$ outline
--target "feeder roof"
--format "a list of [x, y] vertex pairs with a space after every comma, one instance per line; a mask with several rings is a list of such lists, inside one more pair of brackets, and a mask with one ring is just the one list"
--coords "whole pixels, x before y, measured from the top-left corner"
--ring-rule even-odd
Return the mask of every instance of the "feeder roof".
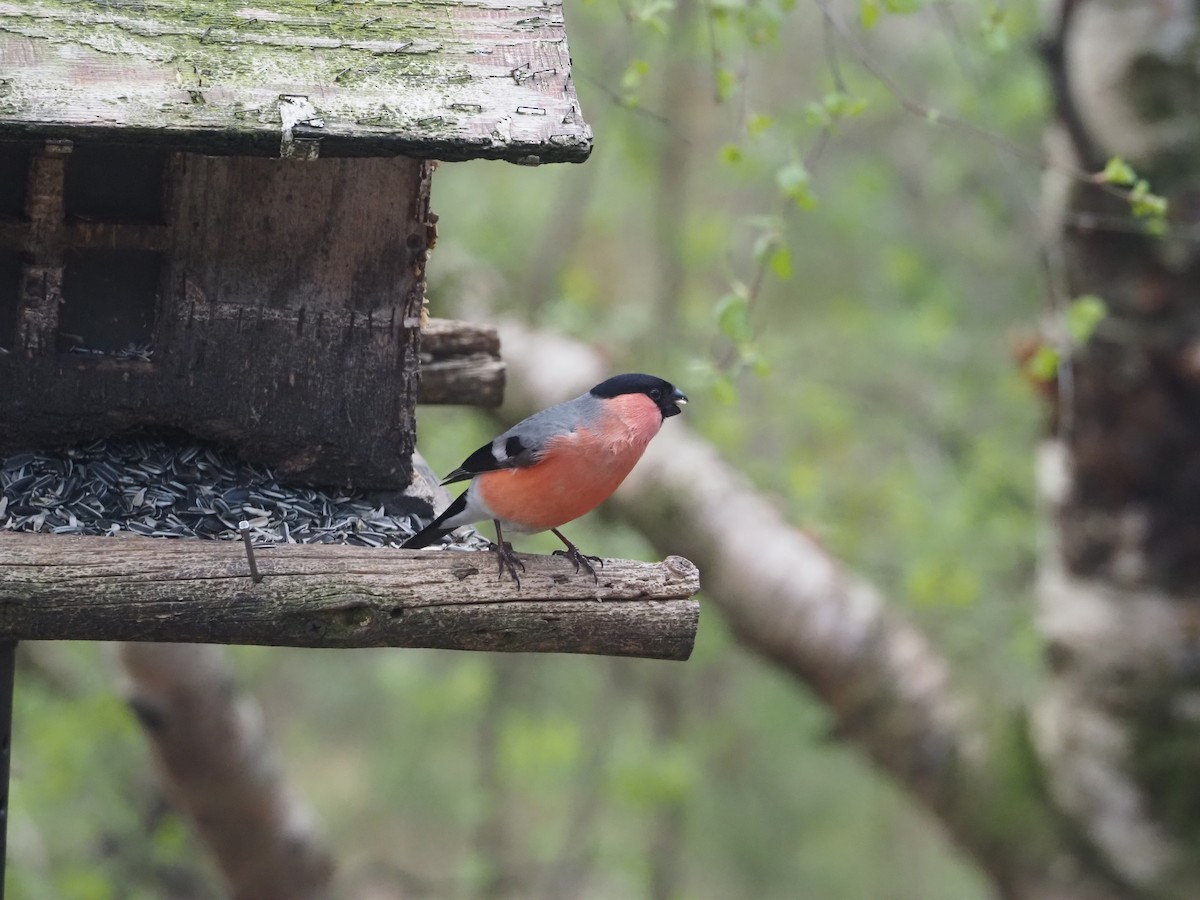
[[398, 153], [445, 160], [492, 158], [529, 163], [585, 160], [593, 137], [581, 114], [572, 81], [561, 0], [49, 0], [0, 0], [0, 140], [32, 137], [161, 144], [198, 152], [255, 155], [385, 156]]

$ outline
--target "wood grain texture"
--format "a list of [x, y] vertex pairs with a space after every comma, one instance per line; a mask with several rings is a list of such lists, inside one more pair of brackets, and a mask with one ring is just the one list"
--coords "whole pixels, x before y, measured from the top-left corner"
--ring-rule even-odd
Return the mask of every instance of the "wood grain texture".
[[421, 329], [420, 378], [418, 402], [424, 404], [455, 404], [489, 408], [499, 406], [503, 399], [505, 368], [500, 356], [500, 343], [496, 327], [454, 320], [429, 319]]
[[503, 361], [485, 354], [473, 354], [465, 356], [432, 361], [421, 365], [418, 402], [423, 404], [468, 405], [480, 408], [494, 408], [502, 404], [505, 379], [505, 369]]
[[290, 545], [259, 549], [256, 558], [264, 580], [252, 583], [241, 543], [0, 534], [0, 638], [23, 640], [117, 640], [323, 647], [414, 647], [521, 652], [568, 652], [683, 660], [689, 657], [697, 630], [699, 576], [695, 565], [677, 556], [655, 564], [606, 559], [598, 582], [574, 573], [568, 560], [522, 554], [526, 569], [519, 587], [497, 576], [494, 555], [484, 552], [366, 550], [339, 546]]
[[528, 163], [584, 160], [592, 147], [591, 130], [583, 120], [574, 90], [561, 1], [551, 0], [482, 0], [475, 2], [388, 0], [301, 3], [273, 0], [245, 4], [229, 0], [140, 0], [136, 3], [80, 3], [73, 0], [0, 0], [0, 138], [48, 137], [164, 144], [203, 152], [277, 156], [409, 155], [449, 160], [492, 158]]
[[428, 318], [421, 330], [421, 344], [422, 358], [438, 359], [474, 353], [486, 354], [499, 359], [501, 343], [496, 326], [451, 319]]
[[[295, 161], [174, 154], [168, 168], [167, 226], [93, 225], [49, 227], [61, 221], [63, 155], [52, 145], [36, 157], [33, 200], [53, 208], [31, 220], [17, 351], [0, 357], [0, 451], [64, 445], [141, 426], [173, 428], [233, 446], [246, 459], [276, 466], [288, 479], [380, 489], [401, 489], [411, 477], [420, 318], [432, 219], [428, 204], [432, 162], [408, 157]], [[75, 237], [103, 241], [104, 231], [147, 236], [166, 248], [148, 343], [155, 349], [150, 361], [59, 352], [63, 304], [64, 248]]]

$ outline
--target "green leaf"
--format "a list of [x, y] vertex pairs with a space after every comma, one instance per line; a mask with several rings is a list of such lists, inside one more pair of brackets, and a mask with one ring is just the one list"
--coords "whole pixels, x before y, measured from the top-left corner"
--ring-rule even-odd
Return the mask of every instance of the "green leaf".
[[749, 314], [749, 305], [743, 293], [737, 292], [732, 292], [722, 297], [717, 303], [714, 311], [720, 331], [736, 343], [742, 343], [749, 340], [751, 333]]
[[712, 391], [716, 399], [725, 406], [732, 406], [737, 402], [738, 396], [736, 388], [731, 379], [724, 375], [719, 375], [712, 381]]
[[622, 75], [620, 83], [622, 89], [627, 92], [635, 91], [642, 83], [645, 77], [650, 71], [650, 63], [643, 59], [634, 59], [628, 65]]
[[782, 281], [788, 281], [792, 276], [793, 271], [790, 253], [787, 247], [778, 245], [770, 256], [769, 263], [772, 272]]
[[727, 144], [720, 150], [720, 157], [723, 162], [730, 165], [736, 165], [742, 162], [744, 157], [742, 149], [738, 144]]
[[736, 18], [742, 10], [744, 4], [740, 3], [735, 0], [711, 0], [707, 5], [710, 18], [716, 23], [724, 23]]
[[849, 95], [839, 90], [825, 95], [821, 100], [809, 103], [805, 108], [807, 122], [812, 125], [827, 128], [832, 127], [838, 120], [860, 115], [866, 108], [866, 100], [861, 98], [853, 98]]
[[1164, 219], [1168, 209], [1167, 199], [1150, 191], [1148, 182], [1140, 178], [1135, 184], [1130, 194], [1130, 200], [1132, 211], [1136, 217], [1148, 219]]
[[816, 127], [829, 128], [832, 123], [832, 119], [827, 110], [821, 103], [815, 102], [811, 102], [805, 105], [805, 119], [808, 124]]
[[1094, 295], [1084, 295], [1077, 298], [1070, 304], [1065, 313], [1065, 319], [1068, 330], [1077, 343], [1083, 344], [1088, 341], [1101, 321], [1108, 316], [1107, 305], [1103, 299]]
[[666, 35], [670, 31], [665, 17], [675, 9], [675, 0], [647, 0], [642, 4], [631, 11], [630, 17], [633, 21], [643, 24], [661, 35]]
[[763, 114], [754, 114], [749, 117], [746, 128], [747, 134], [751, 137], [757, 137], [769, 130], [774, 124], [775, 119], [771, 116]]
[[1167, 233], [1167, 226], [1164, 218], [1148, 218], [1144, 223], [1144, 228], [1145, 232], [1151, 235], [1161, 237]]
[[918, 11], [922, 5], [922, 0], [883, 0], [883, 4], [888, 12], [898, 14], [909, 14]]
[[842, 94], [844, 100], [841, 115], [848, 118], [862, 115], [868, 109], [868, 103], [866, 99], [862, 97], [852, 97]]
[[716, 93], [718, 102], [724, 102], [730, 98], [736, 91], [739, 83], [737, 75], [732, 71], [723, 67], [717, 70], [716, 75]]
[[1048, 345], [1041, 345], [1026, 364], [1025, 368], [1029, 375], [1040, 382], [1050, 382], [1056, 377], [1060, 361], [1060, 355], [1057, 350]]
[[1136, 174], [1130, 165], [1117, 155], [1109, 159], [1101, 176], [1103, 181], [1110, 184], [1122, 186], [1129, 186], [1134, 184], [1137, 179]]
[[860, 7], [860, 20], [864, 30], [872, 30], [878, 22], [880, 14], [880, 8], [878, 0], [861, 0]]
[[1005, 10], [1003, 8], [992, 6], [981, 21], [981, 28], [986, 49], [991, 53], [997, 55], [1007, 52], [1010, 48], [1010, 39]]
[[810, 189], [810, 176], [803, 163], [796, 161], [781, 168], [776, 174], [776, 182], [782, 194], [793, 200], [803, 209], [813, 209], [816, 205], [816, 199]]

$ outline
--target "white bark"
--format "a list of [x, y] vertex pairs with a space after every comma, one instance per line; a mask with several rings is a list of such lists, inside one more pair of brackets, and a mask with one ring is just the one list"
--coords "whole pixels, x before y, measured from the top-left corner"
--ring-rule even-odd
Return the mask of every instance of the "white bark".
[[1062, 174], [1121, 155], [1150, 180], [1151, 188], [1187, 210], [1200, 134], [1196, 86], [1200, 54], [1200, 10], [1194, 0], [1056, 0], [1046, 5], [1048, 31], [1061, 31], [1059, 119], [1046, 142], [1053, 173], [1045, 191], [1049, 253], [1061, 264], [1060, 303], [1085, 292], [1102, 295], [1112, 312], [1088, 345], [1070, 348], [1070, 388], [1060, 396], [1064, 429], [1039, 450], [1038, 484], [1049, 523], [1038, 577], [1038, 625], [1045, 638], [1051, 671], [1033, 714], [1035, 740], [1052, 795], [1135, 895], [1176, 897], [1200, 894], [1200, 871], [1181, 811], [1195, 807], [1193, 780], [1183, 772], [1200, 716], [1200, 695], [1190, 674], [1200, 649], [1200, 625], [1194, 593], [1162, 547], [1184, 558], [1187, 538], [1170, 530], [1172, 493], [1192, 492], [1190, 473], [1174, 477], [1161, 460], [1185, 458], [1194, 436], [1171, 418], [1190, 415], [1195, 390], [1173, 370], [1178, 348], [1196, 328], [1183, 310], [1195, 301], [1195, 280], [1175, 276], [1195, 265], [1196, 247], [1188, 232], [1192, 219], [1174, 214], [1173, 233], [1158, 241], [1138, 234], [1141, 226], [1123, 202]]

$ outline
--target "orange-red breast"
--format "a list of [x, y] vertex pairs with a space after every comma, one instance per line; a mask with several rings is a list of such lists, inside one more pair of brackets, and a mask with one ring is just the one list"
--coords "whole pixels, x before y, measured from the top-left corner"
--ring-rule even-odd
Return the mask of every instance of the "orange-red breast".
[[680, 413], [688, 398], [677, 387], [660, 378], [642, 374], [623, 374], [608, 379], [581, 396], [530, 416], [469, 456], [442, 484], [470, 480], [470, 487], [425, 528], [400, 546], [413, 549], [429, 546], [460, 526], [490, 519], [495, 523], [500, 573], [508, 572], [519, 585], [516, 567], [523, 567], [503, 538], [504, 529], [518, 533], [553, 532], [568, 548], [560, 553], [596, 577], [592, 562], [600, 558], [586, 556], [557, 529], [562, 525], [584, 515], [610, 496], [632, 469], [666, 418]]

